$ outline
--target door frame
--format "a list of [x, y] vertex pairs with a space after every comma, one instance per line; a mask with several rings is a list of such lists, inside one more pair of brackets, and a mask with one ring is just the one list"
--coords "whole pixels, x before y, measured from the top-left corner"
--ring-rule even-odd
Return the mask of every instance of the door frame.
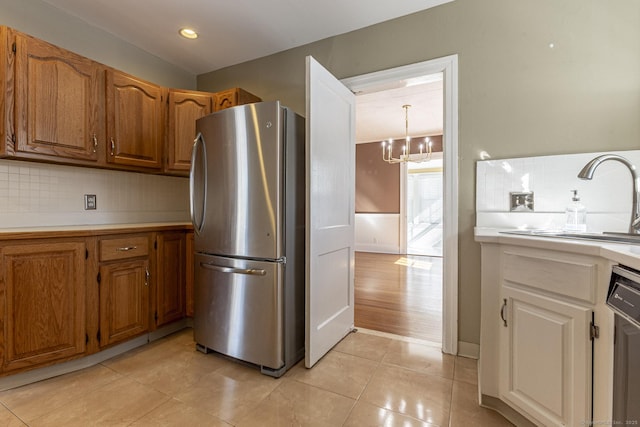
[[341, 80], [347, 87], [355, 93], [373, 89], [375, 87], [443, 72], [444, 103], [443, 150], [443, 194], [444, 204], [443, 227], [443, 318], [442, 351], [449, 354], [457, 354], [458, 348], [458, 191], [458, 54], [352, 77]]
[[408, 171], [408, 167], [406, 163], [400, 163], [400, 205], [399, 228], [399, 249], [400, 253], [407, 254], [407, 189], [408, 179], [407, 175]]

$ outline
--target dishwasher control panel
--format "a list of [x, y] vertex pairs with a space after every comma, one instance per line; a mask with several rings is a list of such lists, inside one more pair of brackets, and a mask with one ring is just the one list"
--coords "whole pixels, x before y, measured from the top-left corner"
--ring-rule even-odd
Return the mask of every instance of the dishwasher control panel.
[[607, 305], [619, 314], [626, 318], [640, 328], [640, 272], [623, 266], [613, 266], [607, 301]]

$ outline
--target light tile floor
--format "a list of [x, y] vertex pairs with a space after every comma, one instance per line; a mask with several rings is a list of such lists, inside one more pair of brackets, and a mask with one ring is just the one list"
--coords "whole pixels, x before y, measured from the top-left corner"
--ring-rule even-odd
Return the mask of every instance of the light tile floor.
[[0, 425], [9, 426], [329, 426], [511, 426], [500, 414], [477, 406], [477, 369], [475, 360], [442, 354], [438, 348], [412, 341], [381, 336], [360, 331], [349, 335], [309, 371], [300, 363], [278, 380], [265, 376], [257, 370], [213, 354], [206, 355], [195, 351], [191, 328], [185, 330], [87, 369], [0, 393]]

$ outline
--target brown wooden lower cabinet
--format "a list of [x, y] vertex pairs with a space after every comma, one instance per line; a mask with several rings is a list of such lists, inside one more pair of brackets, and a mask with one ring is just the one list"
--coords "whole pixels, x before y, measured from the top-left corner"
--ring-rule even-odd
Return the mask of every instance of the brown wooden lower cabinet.
[[[0, 238], [0, 375], [7, 375], [84, 356], [144, 334], [156, 328], [184, 318], [186, 307], [185, 300], [187, 277], [187, 230], [175, 230], [134, 233], [88, 235], [61, 237], [61, 233], [55, 233], [51, 238], [43, 237], [13, 240]], [[157, 312], [157, 322], [152, 321]]]
[[86, 350], [85, 291], [86, 245], [84, 239], [47, 239], [32, 241], [24, 241], [17, 243], [0, 242], [0, 265], [2, 273], [0, 284], [0, 318], [3, 323], [1, 330], [2, 371], [7, 372], [45, 365], [79, 356]]
[[193, 317], [194, 313], [194, 272], [195, 274], [194, 265], [194, 232], [187, 232], [186, 237], [186, 263], [185, 261], [186, 269], [186, 316]]
[[183, 318], [185, 314], [185, 297], [186, 289], [185, 285], [186, 279], [185, 271], [186, 253], [186, 243], [185, 232], [165, 232], [157, 234], [156, 271], [156, 304], [154, 316], [155, 326], [159, 327]]
[[148, 258], [117, 262], [100, 266], [100, 320], [99, 339], [101, 347], [111, 345], [139, 335], [149, 330], [149, 287], [150, 275]]

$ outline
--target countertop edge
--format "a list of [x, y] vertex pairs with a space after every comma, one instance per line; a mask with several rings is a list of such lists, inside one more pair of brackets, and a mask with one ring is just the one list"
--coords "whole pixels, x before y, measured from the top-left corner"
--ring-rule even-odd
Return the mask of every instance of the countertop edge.
[[507, 229], [503, 229], [476, 227], [474, 231], [475, 242], [482, 243], [505, 244], [543, 249], [554, 250], [597, 256], [607, 259], [611, 261], [629, 266], [633, 268], [640, 269], [640, 246], [637, 245], [583, 240], [575, 240], [558, 238], [521, 235], [500, 234], [501, 231], [507, 231]]
[[14, 240], [44, 238], [67, 237], [90, 237], [114, 234], [136, 233], [158, 231], [189, 231], [193, 230], [192, 224], [187, 222], [158, 222], [156, 223], [105, 224], [82, 225], [76, 226], [64, 226], [30, 227], [20, 228], [0, 229], [0, 241], [5, 240]]

